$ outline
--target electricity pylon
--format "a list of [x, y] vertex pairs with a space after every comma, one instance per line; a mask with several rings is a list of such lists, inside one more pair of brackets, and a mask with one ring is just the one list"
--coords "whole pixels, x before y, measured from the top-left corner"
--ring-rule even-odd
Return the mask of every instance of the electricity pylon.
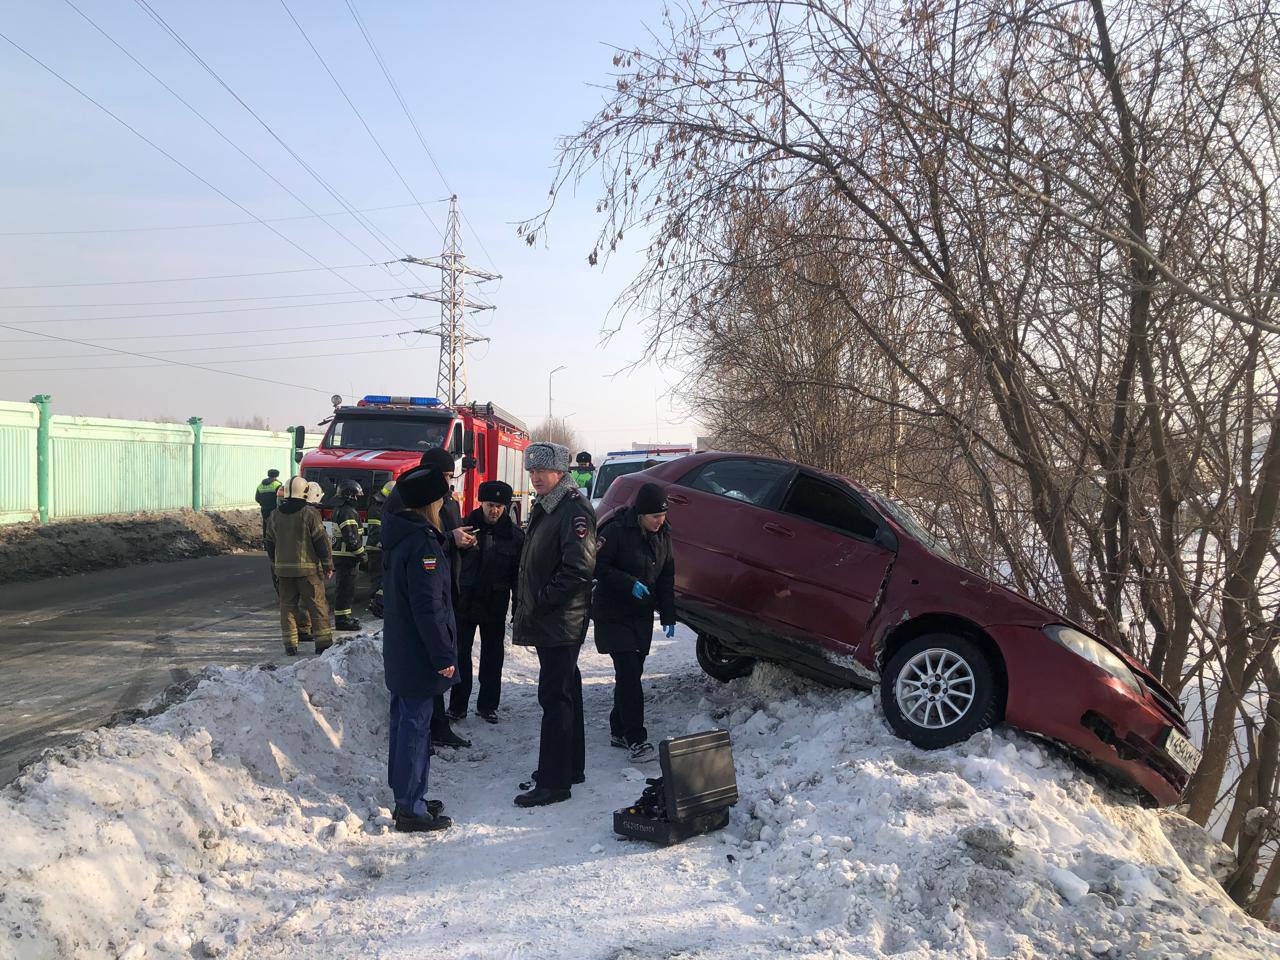
[[451, 199], [443, 252], [439, 258], [427, 259], [404, 257], [401, 262], [435, 268], [442, 271], [442, 286], [437, 292], [411, 293], [408, 297], [441, 303], [441, 322], [439, 327], [424, 332], [440, 337], [440, 348], [437, 393], [438, 398], [447, 404], [456, 405], [466, 402], [468, 391], [465, 349], [471, 343], [487, 341], [487, 337], [468, 335], [465, 320], [467, 313], [494, 309], [494, 305], [468, 298], [465, 289], [466, 278], [471, 277], [481, 282], [500, 279], [500, 275], [466, 265], [462, 248], [458, 199], [455, 194]]

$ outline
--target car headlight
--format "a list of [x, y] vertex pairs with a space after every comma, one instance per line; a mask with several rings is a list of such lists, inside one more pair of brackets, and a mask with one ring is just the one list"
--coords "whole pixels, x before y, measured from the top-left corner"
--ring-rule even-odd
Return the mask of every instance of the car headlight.
[[1065, 625], [1053, 624], [1044, 628], [1043, 632], [1050, 638], [1069, 650], [1117, 679], [1139, 699], [1145, 697], [1142, 685], [1122, 659], [1101, 643], [1079, 630]]

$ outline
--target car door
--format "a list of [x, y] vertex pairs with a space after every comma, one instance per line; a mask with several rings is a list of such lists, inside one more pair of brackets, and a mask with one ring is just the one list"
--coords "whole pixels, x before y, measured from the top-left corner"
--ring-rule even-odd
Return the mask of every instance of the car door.
[[796, 468], [788, 464], [751, 458], [725, 458], [701, 464], [667, 488], [668, 512], [676, 564], [677, 596], [736, 624], [751, 623], [759, 617], [763, 595], [780, 588], [775, 569], [744, 559], [742, 548], [745, 531], [760, 527], [772, 514]]
[[786, 586], [764, 598], [763, 616], [779, 624], [800, 641], [818, 644], [836, 655], [851, 655], [860, 642], [893, 552], [876, 540], [882, 520], [850, 487], [803, 470], [793, 477], [777, 511], [760, 525], [759, 535], [750, 542], [759, 562], [774, 568]]

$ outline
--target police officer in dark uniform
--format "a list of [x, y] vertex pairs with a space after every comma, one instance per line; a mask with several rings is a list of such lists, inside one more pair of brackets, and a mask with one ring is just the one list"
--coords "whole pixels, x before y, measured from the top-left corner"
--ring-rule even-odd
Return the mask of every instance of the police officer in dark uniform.
[[261, 514], [263, 535], [265, 540], [268, 520], [272, 512], [276, 509], [278, 492], [282, 487], [282, 483], [279, 479], [280, 470], [274, 468], [267, 471], [267, 476], [259, 484], [255, 492], [255, 499], [260, 508]]
[[596, 558], [596, 515], [570, 475], [570, 453], [563, 445], [536, 441], [525, 450], [525, 466], [538, 499], [531, 511], [518, 577], [513, 643], [535, 648], [540, 664], [538, 698], [543, 711], [538, 764], [530, 789], [514, 800], [521, 807], [541, 806], [570, 799], [572, 784], [585, 781], [585, 745], [581, 675], [576, 663], [587, 631]]
[[662, 486], [649, 482], [640, 487], [633, 505], [618, 512], [600, 529], [592, 610], [597, 651], [612, 657], [615, 670], [614, 706], [609, 719], [612, 746], [629, 749], [631, 762], [652, 761], [656, 755], [644, 723], [644, 702], [641, 681], [645, 660], [650, 650], [656, 606], [667, 637], [675, 635], [674, 561], [666, 518], [667, 502]]
[[[458, 587], [459, 551], [475, 547], [476, 540], [472, 532], [463, 524], [459, 505], [451, 494], [445, 498], [440, 511], [440, 528], [445, 538], [450, 560], [452, 599], [455, 609], [459, 599]], [[471, 741], [459, 735], [452, 729], [443, 696], [437, 698], [432, 716], [432, 740], [435, 745], [462, 748], [471, 747]], [[421, 457], [420, 466], [440, 473], [448, 484], [453, 479], [455, 467], [453, 456], [443, 448], [435, 448], [425, 452]], [[389, 516], [404, 509], [396, 484], [392, 484], [383, 507], [383, 517]]]
[[358, 570], [365, 551], [357, 503], [364, 493], [361, 485], [353, 479], [344, 479], [338, 485], [336, 493], [337, 504], [332, 519], [335, 529], [333, 540], [333, 551], [335, 570], [335, 601], [334, 605], [335, 627], [337, 631], [358, 631], [361, 623], [352, 614]]
[[458, 658], [459, 678], [450, 695], [449, 715], [451, 720], [462, 720], [467, 714], [472, 687], [472, 652], [476, 631], [480, 633], [479, 691], [476, 703], [477, 715], [489, 723], [497, 723], [503, 662], [506, 618], [512, 590], [515, 585], [525, 535], [511, 518], [509, 508], [513, 498], [513, 488], [503, 481], [491, 480], [480, 484], [477, 493], [480, 506], [465, 518], [464, 525], [475, 533], [476, 547], [460, 551], [460, 599], [456, 609], [458, 618]]

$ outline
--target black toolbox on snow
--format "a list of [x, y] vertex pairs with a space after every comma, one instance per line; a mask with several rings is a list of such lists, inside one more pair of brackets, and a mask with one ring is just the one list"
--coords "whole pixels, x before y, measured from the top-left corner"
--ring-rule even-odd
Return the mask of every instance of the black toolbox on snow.
[[729, 732], [722, 729], [661, 740], [659, 747], [661, 777], [648, 780], [645, 791], [636, 803], [614, 812], [614, 831], [622, 837], [670, 845], [697, 835], [723, 828], [729, 821], [729, 808], [737, 803], [738, 793]]

